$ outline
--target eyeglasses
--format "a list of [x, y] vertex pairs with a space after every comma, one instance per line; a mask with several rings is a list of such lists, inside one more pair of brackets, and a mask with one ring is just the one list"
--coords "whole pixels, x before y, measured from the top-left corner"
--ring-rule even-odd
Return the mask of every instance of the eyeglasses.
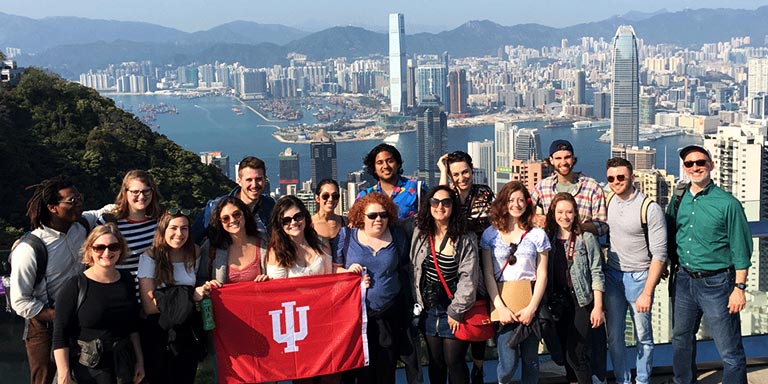
[[174, 216], [181, 215], [188, 216], [190, 215], [190, 211], [189, 209], [177, 208], [170, 208], [166, 211], [169, 215]]
[[378, 217], [382, 219], [382, 220], [387, 219], [388, 219], [389, 215], [387, 211], [383, 211], [379, 212], [374, 212], [366, 213], [365, 215], [368, 219], [373, 220], [374, 220]]
[[327, 193], [327, 192], [320, 195], [321, 199], [325, 201], [329, 199], [330, 198], [333, 200], [339, 200], [340, 196], [341, 195], [337, 192], [331, 193]]
[[299, 212], [292, 216], [286, 216], [281, 218], [281, 222], [282, 226], [286, 226], [290, 225], [293, 221], [298, 222], [296, 223], [303, 221], [305, 217], [303, 212]]
[[443, 206], [443, 207], [448, 208], [452, 207], [453, 202], [451, 198], [439, 199], [434, 198], [430, 198], [429, 200], [430, 204], [433, 208], [435, 208], [440, 204], [444, 205]]
[[63, 200], [59, 201], [59, 203], [63, 203], [71, 205], [77, 205], [83, 202], [84, 197], [80, 194], [74, 196], [67, 200]]
[[100, 244], [92, 245], [91, 248], [96, 253], [100, 254], [104, 252], [104, 250], [109, 250], [109, 252], [116, 252], [120, 250], [122, 246], [118, 243], [112, 243], [110, 244]]
[[126, 189], [126, 191], [130, 193], [133, 197], [137, 197], [141, 194], [145, 196], [148, 196], [152, 194], [152, 189], [148, 188], [147, 189], [141, 190], [132, 190]]
[[509, 265], [513, 265], [517, 262], [517, 258], [515, 254], [518, 248], [518, 244], [510, 243], [509, 248], [509, 252], [508, 257], [509, 261]]
[[231, 215], [225, 215], [220, 217], [220, 222], [226, 225], [230, 223], [230, 221], [234, 221], [239, 220], [243, 217], [243, 212], [239, 210], [235, 210]]
[[698, 159], [700, 160], [688, 161], [684, 161], [683, 163], [686, 168], [690, 168], [693, 167], [694, 163], [697, 166], [702, 167], [706, 165], [708, 161], [709, 160], [703, 159]]
[[620, 182], [623, 182], [627, 178], [626, 175], [621, 174], [614, 177], [615, 176], [607, 176], [607, 180], [609, 183], [613, 183], [615, 179], [616, 180]]

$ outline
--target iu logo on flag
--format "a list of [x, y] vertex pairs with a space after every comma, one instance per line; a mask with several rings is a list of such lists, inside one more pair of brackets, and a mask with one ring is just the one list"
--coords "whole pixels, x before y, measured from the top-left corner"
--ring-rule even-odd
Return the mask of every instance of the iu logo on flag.
[[[272, 321], [272, 338], [278, 343], [286, 343], [284, 353], [295, 352], [300, 349], [295, 343], [305, 339], [308, 333], [307, 324], [307, 313], [311, 307], [303, 306], [295, 308], [299, 318], [299, 327], [298, 332], [295, 328], [294, 311], [295, 301], [281, 303], [284, 310], [277, 310], [269, 311]], [[281, 332], [280, 316], [284, 313], [285, 322], [285, 332]]]
[[365, 291], [360, 274], [343, 273], [272, 280], [265, 282], [248, 282], [228, 284], [212, 291], [211, 295], [217, 327], [213, 331], [217, 365], [220, 383], [231, 383], [272, 382], [320, 376], [366, 366], [370, 362], [367, 347], [367, 318], [365, 314]]

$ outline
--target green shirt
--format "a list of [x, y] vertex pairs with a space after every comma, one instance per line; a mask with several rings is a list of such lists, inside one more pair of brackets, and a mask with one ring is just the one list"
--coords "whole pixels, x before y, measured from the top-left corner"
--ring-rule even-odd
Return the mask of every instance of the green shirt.
[[[737, 270], [747, 269], [751, 264], [750, 260], [753, 248], [751, 234], [742, 205], [735, 197], [710, 182], [706, 187], [695, 196], [688, 190], [683, 194], [675, 222], [677, 250], [681, 266], [691, 271], [712, 271], [732, 266]], [[674, 200], [667, 208], [667, 217], [674, 217]]]

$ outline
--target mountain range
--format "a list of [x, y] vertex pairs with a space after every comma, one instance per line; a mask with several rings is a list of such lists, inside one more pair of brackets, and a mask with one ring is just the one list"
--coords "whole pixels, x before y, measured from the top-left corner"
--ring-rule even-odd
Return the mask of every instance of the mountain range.
[[[358, 27], [334, 27], [313, 33], [281, 25], [235, 21], [204, 31], [190, 33], [149, 23], [100, 20], [71, 17], [54, 17], [35, 19], [0, 13], [0, 47], [20, 47], [24, 55], [17, 58], [21, 65], [32, 65], [48, 68], [67, 78], [72, 78], [89, 69], [101, 69], [107, 65], [128, 61], [150, 60], [156, 64], [178, 65], [196, 63], [237, 62], [250, 67], [261, 67], [287, 63], [287, 53], [294, 52], [307, 54], [311, 61], [343, 56], [352, 58], [387, 54], [388, 38], [386, 33], [374, 32]], [[765, 45], [768, 34], [768, 5], [753, 10], [729, 9], [690, 9], [674, 12], [663, 10], [651, 13], [633, 12], [599, 21], [558, 28], [535, 24], [501, 25], [488, 20], [469, 21], [453, 29], [437, 33], [417, 33], [406, 36], [406, 52], [423, 54], [449, 52], [453, 57], [493, 55], [504, 45], [519, 45], [538, 49], [545, 46], [559, 46], [563, 38], [572, 44], [585, 35], [610, 41], [620, 24], [631, 24], [645, 43], [666, 43], [695, 48], [704, 43], [727, 41], [732, 37], [751, 36], [752, 45]]]

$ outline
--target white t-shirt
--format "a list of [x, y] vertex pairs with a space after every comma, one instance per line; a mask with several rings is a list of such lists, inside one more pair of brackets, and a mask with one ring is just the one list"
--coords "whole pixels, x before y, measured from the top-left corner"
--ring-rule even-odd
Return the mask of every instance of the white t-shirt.
[[[173, 262], [173, 267], [174, 285], [180, 285], [195, 286], [196, 280], [196, 276], [197, 262], [192, 270], [187, 270], [183, 262]], [[146, 253], [143, 253], [140, 257], [137, 276], [139, 279], [144, 278], [155, 278], [155, 271], [156, 265], [155, 260]]]
[[[505, 267], [504, 266], [508, 259], [510, 248], [510, 244], [504, 242], [500, 233], [495, 227], [491, 226], [484, 231], [480, 242], [480, 248], [483, 250], [490, 250], [491, 252], [494, 275], [498, 281], [536, 280], [536, 269], [537, 265], [536, 261], [538, 253], [542, 252], [551, 248], [549, 240], [546, 234], [541, 228], [535, 227], [528, 231], [520, 243], [515, 254], [517, 260], [515, 264], [510, 264]], [[499, 276], [502, 269], [504, 267], [503, 276]]]

